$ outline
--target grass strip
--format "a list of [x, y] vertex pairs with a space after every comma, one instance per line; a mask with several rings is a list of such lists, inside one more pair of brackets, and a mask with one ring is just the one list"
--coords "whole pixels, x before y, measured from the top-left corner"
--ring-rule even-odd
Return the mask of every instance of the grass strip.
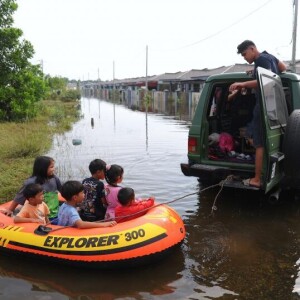
[[38, 103], [38, 114], [34, 119], [23, 122], [8, 122], [0, 124], [0, 168], [1, 172], [0, 181], [0, 202], [3, 203], [13, 198], [25, 179], [31, 175], [34, 160], [37, 156], [46, 154], [50, 149], [54, 135], [71, 130], [72, 124], [78, 120], [80, 116], [79, 105], [79, 101], [73, 101], [63, 102], [59, 100], [45, 100]]

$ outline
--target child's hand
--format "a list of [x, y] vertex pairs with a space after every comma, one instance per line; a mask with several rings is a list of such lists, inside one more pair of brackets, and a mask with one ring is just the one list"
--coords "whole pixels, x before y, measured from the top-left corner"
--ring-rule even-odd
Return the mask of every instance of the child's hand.
[[106, 227], [112, 227], [118, 224], [117, 223], [116, 221], [110, 221], [109, 223], [108, 221]]
[[40, 219], [31, 219], [31, 222], [34, 223], [39, 223], [44, 224], [44, 220]]
[[12, 216], [13, 214], [13, 212], [11, 210], [7, 209], [3, 209], [1, 210], [0, 211], [0, 212], [8, 216]]

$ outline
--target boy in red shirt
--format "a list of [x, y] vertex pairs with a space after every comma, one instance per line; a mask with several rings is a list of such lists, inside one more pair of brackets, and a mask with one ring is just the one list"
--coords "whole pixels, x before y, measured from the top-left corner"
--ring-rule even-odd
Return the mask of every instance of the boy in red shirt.
[[148, 198], [150, 199], [139, 200], [135, 199], [135, 194], [133, 189], [131, 188], [121, 188], [119, 192], [118, 193], [118, 201], [119, 201], [121, 205], [118, 205], [115, 209], [115, 219], [118, 223], [134, 219], [143, 215], [148, 211], [148, 209], [154, 205], [154, 200], [156, 200], [152, 197]]

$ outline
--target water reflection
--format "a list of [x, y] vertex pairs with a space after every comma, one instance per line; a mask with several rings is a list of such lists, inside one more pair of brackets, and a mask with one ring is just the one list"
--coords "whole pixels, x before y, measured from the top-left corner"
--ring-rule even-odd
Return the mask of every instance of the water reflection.
[[146, 110], [145, 119], [145, 124], [146, 126], [145, 125], [146, 139], [146, 152], [148, 149], [148, 113]]
[[[152, 299], [174, 293], [176, 282], [183, 276], [179, 273], [183, 268], [184, 258], [181, 250], [177, 249], [172, 256], [167, 257], [159, 264], [155, 264], [134, 270], [134, 275], [132, 270], [97, 271], [97, 270], [76, 269], [71, 267], [46, 265], [35, 262], [24, 261], [20, 259], [13, 260], [5, 257], [0, 257], [0, 276], [8, 279], [4, 280], [0, 280], [0, 287], [5, 284], [10, 299], [17, 299], [16, 296], [20, 294], [20, 298], [24, 299], [24, 293], [31, 296], [25, 299], [32, 299], [38, 295], [45, 295], [45, 293], [51, 297], [46, 299], [70, 299], [62, 297], [64, 295], [74, 299], [122, 299], [129, 297], [136, 299], [153, 295]], [[156, 280], [152, 274], [159, 274], [160, 280]], [[18, 278], [18, 287], [16, 290], [16, 278]]]
[[[198, 294], [203, 296], [203, 299], [220, 298], [213, 293], [217, 292], [223, 293], [222, 299], [298, 299], [299, 296], [293, 293], [295, 281], [297, 274], [296, 262], [299, 257], [299, 204], [286, 198], [284, 202], [277, 206], [271, 206], [253, 194], [237, 193], [223, 193], [214, 217], [210, 215], [214, 192], [208, 191], [200, 196], [198, 210], [187, 221], [188, 236], [186, 242], [186, 254], [190, 263], [189, 267], [193, 281], [199, 284]], [[213, 287], [210, 291], [207, 287]]]

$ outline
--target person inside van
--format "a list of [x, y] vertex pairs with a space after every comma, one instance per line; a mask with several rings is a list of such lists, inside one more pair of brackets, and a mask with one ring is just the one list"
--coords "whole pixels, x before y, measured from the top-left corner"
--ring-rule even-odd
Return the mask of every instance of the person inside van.
[[[259, 52], [254, 42], [249, 40], [246, 40], [237, 46], [237, 53], [242, 55], [246, 61], [250, 64], [254, 63], [254, 69], [252, 75], [254, 79], [250, 81], [242, 82], [236, 82], [230, 85], [229, 90], [230, 92], [234, 92], [235, 90], [239, 90], [251, 88], [257, 89], [256, 71], [257, 67], [261, 67], [270, 70], [275, 73], [278, 74], [286, 70], [286, 66], [283, 62], [279, 60], [274, 56], [265, 51]], [[259, 101], [256, 93], [256, 103], [253, 112], [253, 117], [251, 123], [251, 127], [253, 130], [253, 142], [255, 149], [255, 177], [243, 180], [244, 185], [256, 187], [260, 187], [262, 183], [261, 181], [261, 177], [263, 162], [264, 147], [263, 146], [263, 138], [262, 125], [260, 113], [260, 106]]]

